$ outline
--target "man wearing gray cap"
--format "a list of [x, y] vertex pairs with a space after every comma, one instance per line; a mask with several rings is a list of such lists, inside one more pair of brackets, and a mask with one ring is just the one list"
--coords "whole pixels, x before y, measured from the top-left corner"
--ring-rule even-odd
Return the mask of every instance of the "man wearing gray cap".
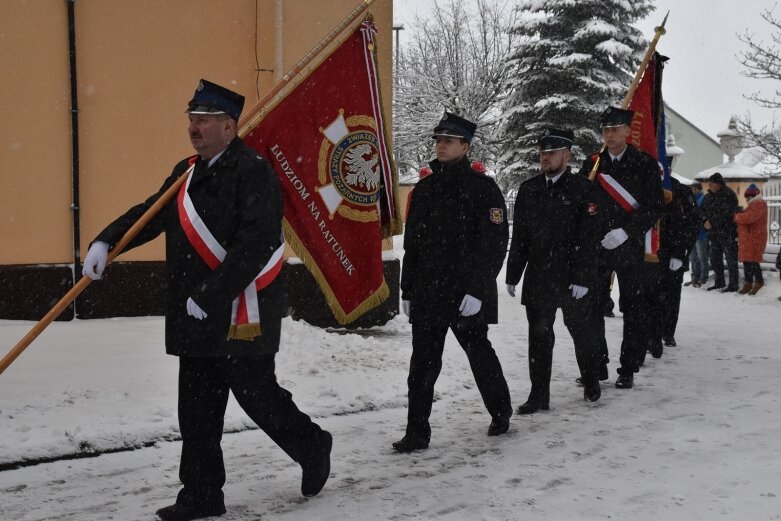
[[489, 437], [507, 432], [512, 411], [508, 387], [499, 361], [487, 336], [488, 325], [498, 321], [498, 304], [496, 278], [503, 264], [508, 238], [508, 228], [504, 198], [493, 179], [474, 170], [467, 156], [476, 128], [474, 122], [446, 112], [434, 131], [436, 159], [430, 163], [432, 174], [420, 180], [412, 194], [404, 235], [405, 254], [401, 274], [402, 309], [412, 323], [412, 352], [408, 382], [408, 417], [405, 437], [392, 445], [397, 452], [408, 452], [428, 448], [431, 434], [429, 419], [432, 407], [435, 383], [441, 368], [445, 338], [450, 328], [466, 353], [480, 393], [492, 420], [488, 430]]
[[84, 275], [99, 280], [107, 262], [107, 253], [150, 206], [181, 176], [189, 176], [176, 198], [164, 206], [129, 245], [127, 249], [147, 243], [162, 233], [166, 234], [167, 297], [165, 339], [167, 353], [179, 357], [179, 421], [182, 443], [179, 477], [183, 485], [174, 504], [156, 511], [162, 520], [184, 521], [226, 513], [222, 489], [226, 476], [220, 444], [225, 411], [230, 391], [251, 419], [303, 469], [301, 488], [303, 496], [317, 495], [329, 477], [332, 437], [296, 407], [289, 392], [278, 385], [274, 367], [284, 309], [282, 280], [279, 276], [282, 254], [282, 199], [278, 179], [272, 168], [237, 136], [237, 123], [244, 104], [244, 96], [202, 79], [188, 105], [188, 135], [197, 154], [178, 163], [157, 193], [125, 213], [105, 228], [91, 245], [84, 262]]
[[525, 306], [528, 324], [528, 359], [531, 384], [528, 400], [517, 409], [520, 415], [549, 409], [552, 358], [555, 339], [553, 330], [557, 309], [561, 308], [565, 324], [572, 337], [584, 387], [584, 399], [589, 402], [597, 401], [601, 395], [599, 380], [599, 339], [594, 324], [594, 289], [597, 278], [600, 212], [590, 195], [593, 187], [587, 179], [572, 174], [569, 165], [574, 136], [571, 130], [546, 128], [538, 140], [541, 174], [522, 183], [518, 190], [515, 205], [511, 246], [507, 261], [506, 278], [507, 290], [511, 297], [515, 297], [517, 285], [523, 276], [521, 303]]

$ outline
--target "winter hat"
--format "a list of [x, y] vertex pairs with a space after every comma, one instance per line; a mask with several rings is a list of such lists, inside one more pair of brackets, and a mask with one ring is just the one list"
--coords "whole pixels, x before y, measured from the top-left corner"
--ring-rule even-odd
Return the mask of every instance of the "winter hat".
[[725, 187], [725, 183], [721, 174], [717, 172], [716, 172], [709, 177], [709, 182], [715, 183], [720, 185]]
[[758, 186], [756, 184], [752, 183], [745, 189], [744, 194], [745, 197], [752, 197], [756, 196], [760, 194], [760, 190]]

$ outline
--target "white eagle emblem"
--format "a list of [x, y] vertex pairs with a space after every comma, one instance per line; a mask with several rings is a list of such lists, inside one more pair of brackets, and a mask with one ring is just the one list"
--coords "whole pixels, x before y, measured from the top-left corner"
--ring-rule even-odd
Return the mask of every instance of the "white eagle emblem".
[[372, 154], [372, 147], [367, 144], [361, 144], [348, 150], [345, 156], [344, 162], [347, 166], [348, 173], [345, 177], [345, 182], [352, 186], [364, 185], [367, 191], [372, 191], [379, 188], [380, 175], [378, 167], [378, 158], [376, 154]]

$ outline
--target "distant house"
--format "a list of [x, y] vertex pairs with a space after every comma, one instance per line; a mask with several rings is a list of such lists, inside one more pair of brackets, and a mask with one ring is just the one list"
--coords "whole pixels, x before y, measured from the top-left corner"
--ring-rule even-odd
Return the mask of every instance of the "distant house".
[[694, 124], [665, 103], [665, 111], [668, 135], [673, 134], [675, 138], [675, 143], [685, 152], [676, 158], [674, 166], [675, 173], [689, 179], [694, 179], [697, 174], [708, 168], [723, 163], [723, 155], [718, 141], [713, 137], [709, 136]]

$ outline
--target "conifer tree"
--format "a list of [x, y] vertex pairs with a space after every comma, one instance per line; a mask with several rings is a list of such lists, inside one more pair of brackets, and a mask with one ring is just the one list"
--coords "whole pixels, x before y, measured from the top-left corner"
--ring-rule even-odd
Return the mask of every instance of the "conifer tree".
[[500, 159], [499, 181], [505, 188], [515, 188], [522, 179], [528, 178], [538, 172], [538, 155], [536, 141], [543, 127], [550, 126], [574, 130], [576, 144], [573, 148], [573, 161], [578, 164], [585, 156], [598, 150], [601, 140], [598, 127], [600, 113], [609, 105], [618, 105], [623, 98], [651, 37], [643, 34], [631, 24], [649, 14], [655, 8], [650, 0], [520, 0], [516, 7], [521, 19], [510, 32], [519, 37], [507, 63], [511, 70], [508, 96], [505, 104], [502, 125], [505, 150]]

